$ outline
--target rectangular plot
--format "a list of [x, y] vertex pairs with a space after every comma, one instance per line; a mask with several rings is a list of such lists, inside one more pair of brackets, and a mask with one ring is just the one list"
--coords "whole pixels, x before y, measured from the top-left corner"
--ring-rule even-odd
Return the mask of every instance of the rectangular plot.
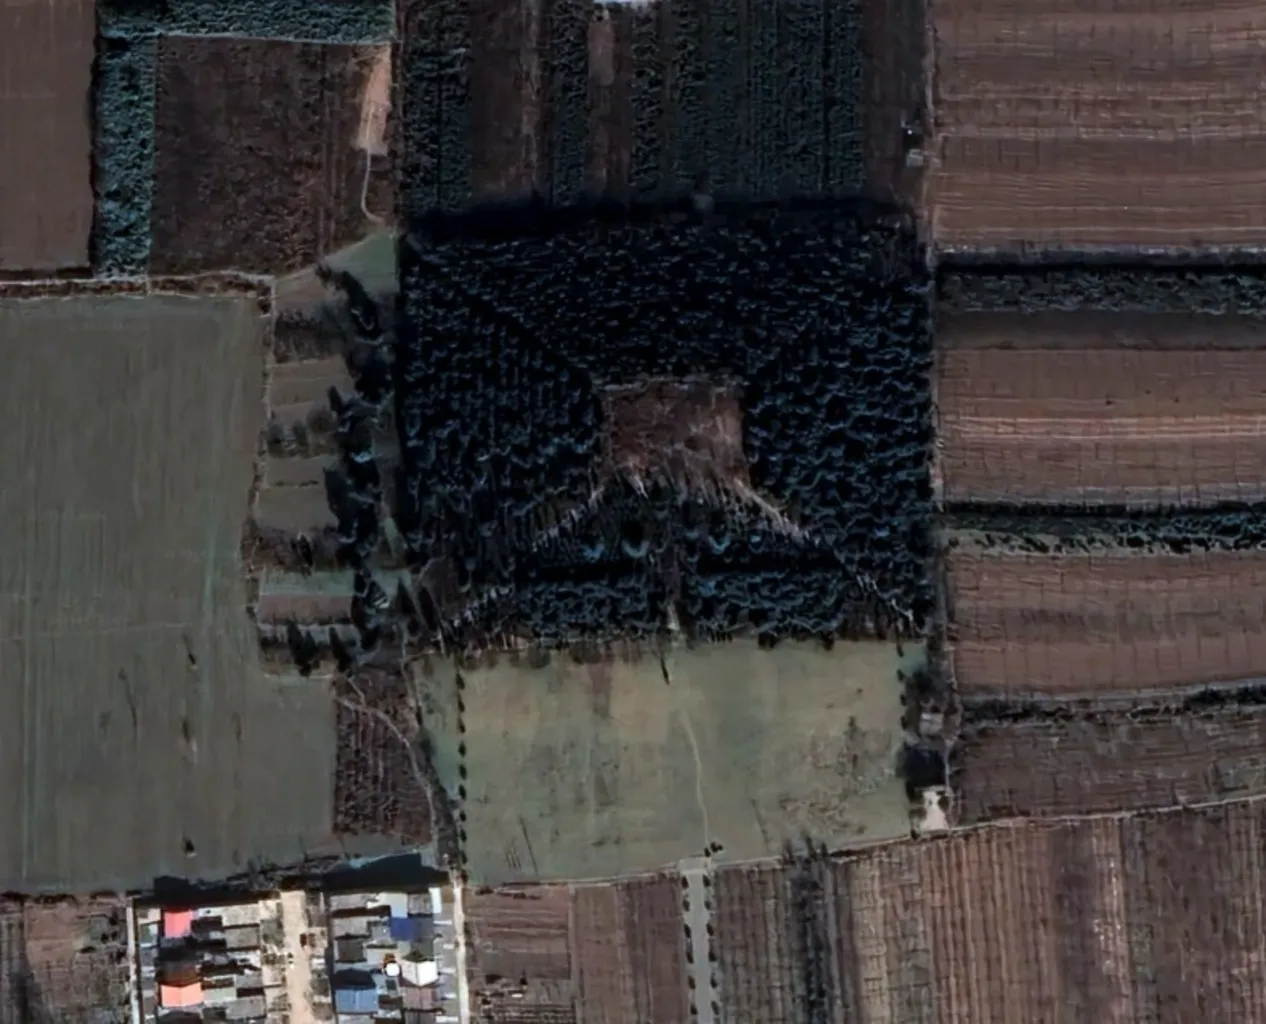
[[929, 15], [935, 47], [937, 153], [927, 177], [929, 214], [936, 244], [951, 248], [1017, 247], [1252, 246], [1265, 235], [1249, 212], [1266, 201], [1266, 174], [1252, 151], [1266, 141], [1262, 128], [1263, 94], [1256, 72], [1266, 19], [1235, 0], [1206, 0], [1196, 5], [1174, 0], [1131, 14], [1110, 0], [1072, 7], [1054, 4], [1024, 14], [971, 0], [933, 0]]
[[1066, 937], [1039, 926], [1053, 914], [1056, 897], [1050, 878], [1049, 831], [1013, 828], [954, 835], [927, 844], [922, 860], [931, 902], [927, 912], [933, 954], [935, 987], [940, 998], [937, 1021], [962, 1022], [1058, 1019], [1061, 996], [1056, 968], [1060, 941]]
[[1062, 552], [1043, 555], [994, 550], [969, 550], [966, 544], [948, 556], [948, 594], [953, 637], [952, 663], [960, 691], [965, 698], [997, 696], [1107, 696], [1153, 692], [1252, 679], [1266, 674], [1266, 556], [1253, 552], [1214, 551], [1184, 554]]
[[624, 920], [623, 926], [628, 939], [628, 970], [632, 980], [637, 1021], [646, 1024], [685, 1024], [689, 1017], [686, 978], [684, 923], [682, 917], [682, 890], [678, 876], [661, 874], [633, 879], [622, 883], [620, 889]]
[[1166, 711], [1130, 716], [1105, 712], [1092, 719], [1069, 719], [1056, 714], [1015, 721], [976, 725], [965, 733], [961, 746], [961, 772], [955, 809], [963, 824], [1002, 818], [1074, 814], [1157, 808], [1266, 792], [1266, 712], [1256, 709], [1179, 716]]
[[263, 320], [254, 297], [155, 295], [147, 297], [105, 296], [0, 301], [0, 351], [7, 369], [0, 386], [13, 457], [0, 466], [0, 512], [10, 527], [0, 566], [0, 660], [13, 669], [0, 675], [5, 707], [1, 742], [6, 829], [0, 845], [0, 885], [16, 889], [145, 887], [158, 875], [217, 877], [246, 869], [247, 862], [287, 860], [332, 846], [333, 715], [328, 693], [271, 689], [262, 682], [247, 607], [240, 546], [263, 411]]
[[[1076, 505], [1123, 504], [1139, 507], [1263, 500], [1266, 488], [1266, 353], [1244, 349], [1217, 351], [1216, 317], [1206, 320], [1208, 348], [1154, 351], [1128, 347], [1150, 345], [1153, 323], [1131, 325], [1125, 318], [1091, 317], [1089, 336], [1106, 327], [1115, 333], [1112, 349], [1096, 343], [1080, 350], [1069, 346], [1081, 314], [1068, 313], [1029, 318], [1001, 313], [999, 326], [991, 329], [988, 313], [975, 316], [957, 330], [950, 320], [937, 374], [941, 474], [946, 501], [1027, 502]], [[1028, 326], [1035, 332], [1016, 349], [970, 347], [973, 335], [992, 343], [1023, 333]], [[1237, 340], [1247, 332], [1243, 320], [1228, 324]], [[1055, 338], [1058, 348], [1041, 349], [1043, 332]], [[1255, 336], [1266, 339], [1266, 325], [1257, 325]]]
[[4, 180], [0, 181], [0, 271], [47, 270], [87, 266], [94, 205], [92, 186], [92, 133], [90, 121], [90, 81], [94, 56], [95, 10], [94, 0], [0, 0], [0, 134]]
[[[532, 188], [563, 205], [582, 201], [588, 193], [657, 198], [686, 195], [695, 189], [717, 195], [771, 200], [786, 195], [851, 194], [864, 184], [864, 74], [861, 4], [800, 0], [776, 7], [721, 0], [598, 5], [575, 0], [522, 0], [497, 6], [479, 2], [469, 12], [459, 3], [409, 2], [404, 12], [405, 186], [411, 213], [526, 196]], [[888, 49], [893, 35], [881, 34]]]
[[932, 937], [928, 927], [926, 907], [938, 894], [926, 874], [919, 847], [901, 843], [858, 857], [850, 866], [850, 889], [858, 1003], [861, 1008], [860, 1019], [899, 1022], [903, 1024], [932, 1024], [936, 1021], [937, 995], [933, 985]]
[[1266, 934], [1261, 903], [1263, 820], [1262, 804], [1253, 802], [1129, 819], [1124, 822], [1127, 844], [1139, 859], [1126, 881], [1129, 927], [1135, 939], [1135, 962], [1131, 980], [1141, 1009], [1159, 1024], [1179, 1024], [1192, 1020], [1238, 1021], [1260, 1019], [1266, 1005]]
[[779, 866], [727, 868], [714, 873], [713, 948], [717, 957], [716, 971], [720, 985], [721, 1021], [728, 1024], [757, 1020], [778, 1024], [790, 1024], [799, 1019], [793, 976], [796, 968], [789, 930], [790, 902], [784, 870]]
[[121, 898], [74, 898], [51, 903], [31, 902], [24, 906], [24, 932], [29, 975], [30, 1021], [76, 1021], [80, 1020], [123, 1021], [129, 1015], [126, 916], [126, 900]]
[[395, 200], [389, 156], [380, 155], [390, 134], [370, 139], [363, 132], [370, 107], [381, 102], [381, 48], [243, 39], [168, 36], [158, 42], [151, 272], [189, 273], [228, 268], [282, 275], [361, 238], [373, 227], [364, 211], [390, 218]]
[[628, 935], [621, 926], [621, 897], [616, 885], [581, 885], [575, 888], [571, 940], [579, 1023], [586, 1024], [629, 1021], [634, 1007], [633, 980], [628, 971]]
[[466, 921], [471, 932], [469, 970], [473, 1003], [482, 1007], [490, 1020], [552, 1021], [550, 1014], [572, 1008], [574, 994], [572, 981], [574, 965], [570, 942], [573, 897], [566, 886], [534, 886], [510, 889], [469, 889], [466, 898]]
[[[478, 882], [605, 877], [663, 867], [699, 853], [710, 840], [722, 845], [721, 860], [780, 855], [784, 838], [808, 833], [835, 846], [906, 834], [910, 823], [904, 785], [893, 770], [902, 732], [898, 669], [903, 663], [892, 644], [837, 643], [831, 652], [789, 641], [765, 651], [749, 640], [668, 652], [665, 658], [578, 664], [562, 653], [541, 669], [507, 662], [462, 672], [462, 733], [450, 722], [441, 743], [451, 752], [440, 758], [448, 790], [466, 786], [469, 871]], [[466, 777], [454, 777], [453, 749], [466, 765]], [[910, 666], [921, 656], [913, 644], [906, 649]], [[437, 682], [434, 703], [449, 701]]]

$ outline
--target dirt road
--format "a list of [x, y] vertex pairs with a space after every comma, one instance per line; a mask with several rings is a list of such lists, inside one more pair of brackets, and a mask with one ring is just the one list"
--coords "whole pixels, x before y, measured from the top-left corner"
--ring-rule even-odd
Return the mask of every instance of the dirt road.
[[286, 985], [290, 1010], [290, 1024], [315, 1024], [316, 1020], [312, 1005], [312, 981], [311, 952], [301, 942], [301, 938], [309, 928], [306, 910], [306, 894], [301, 891], [283, 891], [281, 895], [282, 918], [287, 958]]

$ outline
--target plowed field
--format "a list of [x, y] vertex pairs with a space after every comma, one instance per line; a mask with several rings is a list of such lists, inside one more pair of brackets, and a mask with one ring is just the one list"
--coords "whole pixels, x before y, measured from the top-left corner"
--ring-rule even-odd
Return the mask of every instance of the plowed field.
[[90, 0], [0, 0], [0, 191], [0, 271], [46, 270], [86, 266], [94, 204], [92, 188], [92, 129], [89, 115], [96, 5]]
[[988, 314], [955, 317], [942, 324], [937, 389], [940, 424], [940, 472], [946, 501], [1019, 502], [1083, 505], [1106, 503], [1149, 506], [1259, 500], [1266, 496], [1266, 351], [1246, 347], [1266, 341], [1266, 323], [1213, 316], [1166, 317], [1101, 313]]
[[1182, 555], [1121, 552], [1106, 554], [1072, 553], [1042, 554], [990, 551], [955, 551], [947, 558], [954, 669], [962, 696], [1110, 696], [1237, 681], [1266, 675], [1266, 555], [1255, 552], [1205, 552]]
[[1262, 115], [1266, 100], [1260, 68], [1266, 53], [1266, 8], [1240, 0], [1037, 0], [931, 0], [929, 13], [935, 46], [933, 87], [937, 133], [927, 187], [935, 238], [942, 247], [1012, 247], [1020, 245], [1087, 247], [1261, 245], [1266, 228], [1254, 212], [1266, 204], [1266, 135]]
[[467, 896], [467, 919], [471, 932], [471, 984], [476, 1020], [526, 1022], [601, 1021], [610, 1024], [685, 1024], [689, 1016], [681, 887], [677, 874], [661, 874], [596, 884], [477, 889]]
[[973, 726], [962, 738], [962, 767], [956, 786], [956, 815], [964, 824], [1018, 816], [1066, 815], [1163, 807], [1266, 793], [1266, 712], [1259, 708], [1191, 715], [1151, 712], [1135, 716], [1105, 713], [1088, 720], [1055, 715]]
[[152, 271], [175, 274], [224, 269], [280, 274], [293, 270], [367, 234], [375, 217], [390, 217], [393, 199], [390, 161], [374, 130], [368, 139], [366, 114], [375, 100], [375, 70], [381, 52], [378, 48], [218, 37], [167, 36], [158, 43]]

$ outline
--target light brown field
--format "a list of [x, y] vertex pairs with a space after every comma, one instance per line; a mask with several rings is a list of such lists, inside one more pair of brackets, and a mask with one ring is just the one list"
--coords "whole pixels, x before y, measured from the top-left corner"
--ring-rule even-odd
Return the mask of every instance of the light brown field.
[[1066, 313], [1016, 314], [982, 313], [943, 319], [938, 337], [943, 349], [938, 356], [939, 471], [946, 501], [1017, 502], [1087, 505], [1106, 503], [1149, 506], [1262, 500], [1266, 495], [1266, 350], [1266, 322], [1235, 318]]
[[90, 121], [90, 92], [95, 36], [95, 3], [91, 0], [0, 0], [0, 166], [0, 271], [86, 267], [94, 207], [92, 184], [92, 133]]
[[1266, 242], [1266, 227], [1255, 213], [1266, 203], [1266, 92], [1259, 70], [1266, 53], [1266, 10], [1242, 0], [1089, 0], [1045, 0], [1022, 4], [1012, 0], [932, 0], [928, 9], [936, 131], [926, 193], [935, 243], [948, 248], [1012, 247], [1255, 246]]
[[1259, 552], [1136, 553], [1125, 550], [1091, 553], [1032, 554], [960, 548], [946, 558], [954, 674], [962, 697], [1123, 696], [1251, 679], [1266, 676], [1266, 554]]
[[0, 692], [7, 709], [0, 734], [0, 887], [20, 889], [147, 886], [157, 875], [215, 877], [245, 870], [249, 862], [288, 862], [332, 848], [334, 715], [328, 692], [271, 686], [260, 676], [255, 637], [248, 621], [240, 548], [262, 419], [265, 321], [254, 297], [150, 296], [10, 300], [0, 303], [0, 402], [11, 455], [0, 466], [0, 514], [8, 525], [0, 565]]
[[[892, 644], [839, 642], [831, 652], [790, 642], [764, 652], [753, 641], [668, 651], [663, 669], [653, 652], [634, 660], [578, 666], [564, 653], [539, 670], [510, 663], [463, 671], [461, 692], [443, 665], [417, 674], [423, 713], [434, 740], [438, 769], [450, 793], [465, 792], [469, 869], [475, 882], [610, 876], [668, 866], [719, 842], [722, 860], [781, 854], [784, 840], [807, 833], [838, 846], [905, 835], [909, 828], [907, 800], [894, 766], [901, 741], [901, 658]], [[913, 645], [905, 650], [907, 668], [922, 656]]]

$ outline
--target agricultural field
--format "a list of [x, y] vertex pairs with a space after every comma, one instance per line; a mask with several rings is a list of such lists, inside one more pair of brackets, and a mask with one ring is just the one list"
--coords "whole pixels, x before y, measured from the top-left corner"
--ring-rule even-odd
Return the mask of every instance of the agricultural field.
[[1266, 677], [1266, 607], [1266, 557], [1259, 551], [1170, 549], [1162, 544], [1112, 547], [1034, 552], [987, 542], [987, 536], [974, 532], [950, 534], [946, 565], [946, 590], [951, 623], [950, 657], [959, 693], [966, 702], [990, 697], [1013, 702], [1031, 698], [1093, 698], [1099, 701], [1124, 701], [1166, 691], [1249, 682]]
[[[709, 868], [711, 903], [709, 939], [716, 989], [686, 985], [680, 911], [670, 910], [669, 890], [683, 891], [675, 875], [613, 881], [594, 886], [530, 886], [468, 892], [472, 948], [479, 960], [471, 980], [477, 991], [474, 1021], [650, 1023], [694, 1019], [730, 1024], [759, 1020], [777, 1024], [816, 1019], [970, 1023], [1017, 1020], [1075, 1024], [1090, 1020], [1127, 1024], [1143, 1019], [1178, 1024], [1193, 1020], [1257, 1020], [1266, 994], [1258, 967], [1266, 955], [1266, 918], [1251, 898], [1263, 886], [1260, 841], [1266, 806], [1259, 800], [1239, 800], [1210, 807], [973, 827], [930, 839], [900, 841], [844, 855], [789, 851], [780, 861]], [[650, 1006], [630, 978], [588, 988], [587, 943], [597, 950], [619, 947], [622, 928], [652, 934], [664, 967], [659, 992], [670, 999]], [[633, 908], [631, 892], [662, 892], [663, 914]], [[1191, 876], [1184, 887], [1174, 883], [1179, 868]], [[643, 922], [662, 921], [662, 933]]]
[[48, 901], [5, 901], [0, 910], [0, 1024], [121, 1024], [130, 1019], [127, 990], [128, 976], [125, 899], [89, 897]]
[[926, 199], [934, 242], [940, 250], [1015, 250], [1254, 247], [1262, 244], [1266, 231], [1253, 214], [1266, 200], [1266, 133], [1261, 116], [1266, 99], [1258, 71], [1266, 42], [1266, 13], [1233, 0], [1099, 0], [1078, 4], [1055, 0], [1019, 4], [1011, 0], [929, 0], [929, 34], [933, 42], [931, 91], [936, 128], [926, 180]]
[[94, 204], [91, 180], [92, 127], [88, 116], [90, 82], [94, 57], [95, 15], [93, 0], [72, 0], [56, 3], [26, 3], [7, 0], [0, 7], [0, 149], [4, 177], [0, 184], [0, 273], [87, 267]]
[[0, 302], [0, 347], [8, 370], [0, 387], [14, 456], [0, 468], [0, 510], [11, 527], [0, 567], [0, 657], [12, 668], [0, 684], [9, 713], [0, 727], [0, 817], [9, 824], [0, 841], [0, 887], [21, 890], [141, 887], [160, 875], [218, 877], [330, 851], [333, 847], [334, 706], [327, 692], [270, 684], [259, 672], [239, 547], [249, 507], [261, 428], [266, 322], [256, 294], [77, 294], [70, 287], [57, 298], [33, 297], [30, 288]]
[[[402, 7], [402, 169], [407, 208], [413, 215], [435, 207], [455, 209], [474, 202], [525, 198], [534, 192], [562, 205], [597, 196], [620, 200], [692, 193], [765, 199], [788, 195], [843, 195], [859, 189], [871, 168], [886, 179], [896, 174], [891, 138], [869, 142], [868, 131], [899, 135], [900, 114], [890, 109], [916, 97], [918, 28], [853, 5], [806, 0], [766, 7], [729, 0], [675, 4], [594, 4], [571, 0], [505, 5], [463, 2], [408, 0]], [[875, 33], [875, 53], [909, 41], [906, 59], [868, 61], [864, 33]], [[885, 104], [873, 125], [864, 109], [868, 97]]]
[[431, 842], [433, 832], [429, 791], [431, 783], [425, 763], [418, 752], [419, 724], [406, 681], [398, 672], [341, 674], [333, 681], [338, 742], [334, 787], [334, 824], [339, 835], [397, 836], [403, 845], [418, 846]]
[[157, 40], [154, 130], [154, 166], [150, 273], [191, 273], [226, 269], [285, 275], [361, 238], [394, 217], [395, 176], [388, 119], [391, 90], [390, 47], [216, 37], [168, 35]]
[[1079, 708], [992, 706], [968, 717], [956, 751], [961, 768], [954, 777], [953, 817], [964, 824], [1013, 817], [1074, 815], [1175, 806], [1266, 793], [1266, 712], [1260, 706], [1206, 708], [1163, 705], [1137, 706], [1126, 711]]
[[121, 1024], [131, 1020], [128, 992], [128, 950], [125, 898], [89, 897], [65, 900], [28, 902], [22, 907], [28, 1003], [26, 1020], [38, 1024], [46, 1022]]
[[807, 834], [835, 846], [908, 835], [911, 821], [904, 783], [895, 770], [902, 743], [902, 671], [921, 664], [921, 649], [877, 642], [837, 643], [829, 653], [816, 644], [785, 642], [768, 651], [749, 640], [720, 645], [684, 648], [581, 664], [561, 652], [536, 669], [515, 656], [454, 672], [440, 662], [415, 672], [419, 705], [434, 746], [437, 771], [447, 791], [459, 799], [469, 876], [479, 884], [536, 879], [595, 878], [656, 869], [711, 850], [722, 861], [780, 855], [785, 837]]
[[[1191, 810], [975, 828], [932, 839], [902, 842], [812, 865], [823, 889], [821, 957], [805, 959], [791, 897], [793, 879], [806, 869], [797, 862], [757, 869], [725, 868], [714, 876], [719, 898], [729, 909], [716, 925], [723, 1021], [793, 1021], [807, 1018], [916, 1021], [928, 1024], [1023, 1020], [1076, 1024], [1088, 1020], [1118, 1022], [1257, 1019], [1265, 996], [1256, 967], [1266, 953], [1266, 923], [1255, 901], [1242, 898], [1262, 886], [1259, 849], [1264, 810], [1257, 800]], [[1175, 886], [1174, 866], [1193, 865], [1190, 887]]]
[[1072, 506], [1119, 505], [1139, 508], [1263, 501], [1266, 492], [1266, 319], [1235, 315], [1086, 311], [994, 311], [942, 315], [937, 326], [938, 460], [942, 493], [946, 503], [1037, 503]]
[[682, 915], [682, 889], [677, 875], [660, 874], [589, 885], [539, 885], [499, 889], [475, 889], [465, 898], [470, 931], [472, 1006], [475, 1021], [512, 1021], [524, 1024], [603, 1021], [612, 1024], [687, 1024], [691, 997], [686, 980], [685, 930]]

